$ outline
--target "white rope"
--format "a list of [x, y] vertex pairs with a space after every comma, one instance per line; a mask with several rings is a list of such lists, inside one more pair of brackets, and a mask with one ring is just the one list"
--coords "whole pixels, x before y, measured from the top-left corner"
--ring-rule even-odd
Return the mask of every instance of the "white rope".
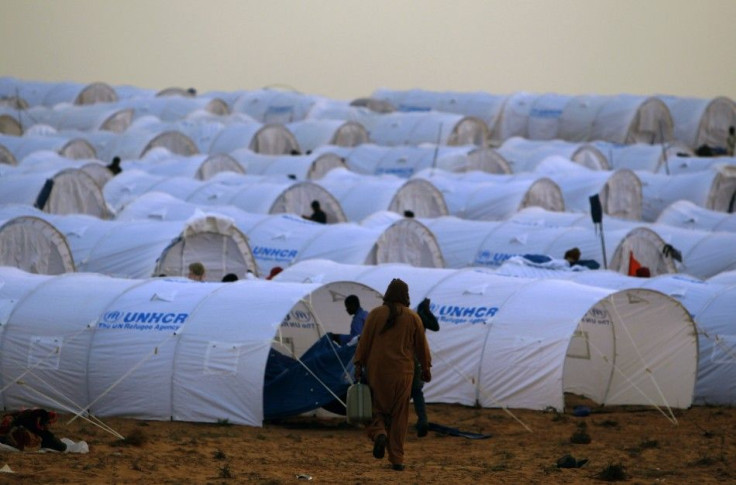
[[[616, 316], [635, 350], [641, 365], [648, 370], [648, 366], [645, 365], [645, 360], [641, 354], [634, 340], [617, 309], [613, 299], [613, 295], [609, 295], [608, 299], [609, 299], [613, 310]], [[671, 418], [670, 420], [675, 424], [679, 424], [662, 391], [656, 380], [651, 372], [647, 372], [657, 392], [665, 403], [665, 406]], [[653, 401], [642, 391], [614, 364], [614, 369], [621, 373], [632, 385], [633, 387], [649, 400], [656, 408], [662, 412], [659, 406], [653, 403]]]
[[[353, 376], [350, 374], [340, 358], [335, 346], [331, 338], [328, 338], [330, 347], [341, 366], [343, 370], [344, 374], [348, 378], [350, 383], [353, 384], [354, 382]], [[316, 323], [323, 331], [326, 335], [328, 333], [325, 327], [318, 318], [316, 313], [310, 301], [302, 299], [302, 301], [307, 307], [314, 318]], [[311, 293], [310, 298], [311, 300]]]
[[[320, 384], [337, 400], [344, 406], [347, 407], [345, 402], [342, 401], [339, 396], [338, 396], [321, 380], [314, 373], [308, 366], [306, 366], [302, 360], [295, 356], [292, 351], [291, 354], [295, 360], [307, 370], [315, 379]], [[287, 347], [279, 342], [279, 346], [280, 345], [289, 351], [291, 350]]]
[[[70, 412], [76, 412], [68, 406], [34, 388], [26, 383], [22, 381], [18, 381], [17, 384], [23, 386], [57, 405], [60, 409], [64, 409]], [[120, 434], [110, 427], [102, 423], [104, 425], [101, 425], [83, 416], [79, 416], [91, 424], [98, 427], [120, 439], [125, 439], [125, 437]]]
[[[158, 348], [166, 342], [171, 337], [168, 337], [155, 346], [152, 352], [146, 355], [124, 374], [114, 382], [96, 398], [85, 407], [85, 409], [89, 409], [121, 382], [125, 379], [142, 365], [150, 358], [158, 353]], [[78, 412], [67, 422], [70, 423], [77, 419], [84, 410]], [[178, 334], [172, 334], [172, 338]]]
[[[479, 390], [485, 397], [487, 397], [496, 405], [528, 431], [533, 433], [532, 429], [519, 418], [504, 405], [497, 400], [491, 393], [480, 387]], [[473, 380], [464, 374], [451, 363], [445, 359], [439, 354], [430, 348], [430, 352], [441, 360], [453, 371], [472, 386], [474, 386]]]

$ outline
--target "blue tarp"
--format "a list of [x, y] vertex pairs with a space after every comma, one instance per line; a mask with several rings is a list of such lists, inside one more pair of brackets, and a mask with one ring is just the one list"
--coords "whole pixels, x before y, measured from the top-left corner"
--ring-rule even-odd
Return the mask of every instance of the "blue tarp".
[[317, 409], [335, 400], [335, 396], [345, 396], [355, 370], [352, 361], [356, 346], [339, 346], [332, 342], [328, 336], [324, 336], [300, 357], [301, 363], [295, 359], [280, 353], [272, 349], [266, 366], [264, 390], [264, 417], [268, 419], [288, 417]]

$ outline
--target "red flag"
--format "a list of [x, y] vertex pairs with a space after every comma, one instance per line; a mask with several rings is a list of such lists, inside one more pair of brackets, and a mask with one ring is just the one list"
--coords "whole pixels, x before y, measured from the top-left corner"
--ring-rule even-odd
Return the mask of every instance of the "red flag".
[[638, 269], [642, 267], [641, 263], [634, 258], [633, 253], [631, 250], [629, 253], [629, 263], [628, 276], [636, 276], [636, 273]]

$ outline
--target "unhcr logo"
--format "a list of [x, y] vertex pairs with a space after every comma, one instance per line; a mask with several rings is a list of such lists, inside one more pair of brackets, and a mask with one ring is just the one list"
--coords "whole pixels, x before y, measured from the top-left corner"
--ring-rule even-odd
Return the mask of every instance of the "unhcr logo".
[[189, 313], [159, 312], [133, 312], [111, 311], [105, 313], [98, 324], [98, 328], [103, 329], [146, 330], [163, 331], [176, 331], [185, 322], [188, 317]]
[[497, 313], [499, 307], [491, 306], [473, 306], [437, 305], [432, 304], [432, 310], [441, 322], [459, 324], [471, 323], [469, 324], [484, 324]]

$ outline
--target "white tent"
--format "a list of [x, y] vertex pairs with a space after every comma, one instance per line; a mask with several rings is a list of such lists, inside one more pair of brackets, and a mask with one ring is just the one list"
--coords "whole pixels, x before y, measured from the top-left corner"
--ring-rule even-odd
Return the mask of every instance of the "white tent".
[[655, 221], [666, 207], [679, 200], [687, 200], [707, 209], [725, 212], [734, 212], [736, 205], [736, 166], [724, 165], [716, 165], [707, 170], [700, 171], [687, 174], [673, 175], [655, 174], [642, 171], [636, 172], [642, 183], [643, 198], [642, 219], [646, 221]]
[[205, 265], [207, 281], [219, 281], [225, 273], [234, 273], [243, 277], [249, 269], [257, 275], [257, 268], [247, 238], [229, 218], [212, 214], [195, 216], [187, 220], [177, 221], [105, 221], [85, 215], [54, 216], [38, 213], [37, 216], [50, 223], [65, 236], [71, 250], [77, 271], [95, 272], [117, 277], [142, 278], [163, 274], [171, 276], [187, 276], [189, 264], [198, 260]]
[[693, 155], [693, 151], [676, 140], [664, 144], [654, 145], [639, 143], [624, 145], [601, 141], [593, 141], [588, 145], [594, 147], [606, 157], [609, 166], [613, 169], [625, 169], [647, 171], [657, 173], [678, 173], [684, 169], [678, 167], [682, 164], [681, 160], [686, 160]]
[[245, 173], [243, 167], [231, 156], [224, 154], [198, 154], [185, 156], [172, 153], [164, 148], [155, 148], [138, 160], [123, 160], [122, 166], [123, 170], [141, 170], [153, 175], [189, 177], [199, 180], [206, 180], [221, 172]]
[[666, 104], [658, 98], [627, 94], [606, 96], [588, 95], [572, 97], [564, 108], [559, 120], [559, 138], [571, 141], [587, 141], [600, 140], [623, 144], [641, 143], [656, 144], [673, 140], [673, 120]]
[[87, 105], [97, 103], [110, 103], [117, 100], [117, 95], [115, 89], [105, 83], [97, 82], [86, 84], [74, 82], [49, 82], [26, 80], [3, 76], [0, 80], [0, 96], [18, 96], [27, 102], [29, 106], [43, 105], [51, 107], [61, 103], [70, 103], [78, 105]]
[[370, 143], [366, 143], [355, 147], [340, 147], [330, 146], [324, 147], [318, 152], [336, 153], [345, 159], [346, 166], [352, 171], [363, 174], [372, 175], [379, 175], [388, 174], [406, 178], [424, 169], [433, 167], [452, 172], [477, 171], [484, 171], [492, 173], [510, 173], [510, 169], [506, 161], [497, 151], [487, 147], [479, 147], [474, 145], [454, 146], [427, 144], [416, 146], [382, 146]]
[[729, 98], [720, 96], [711, 99], [701, 98], [692, 98], [672, 96], [658, 96], [668, 107], [674, 122], [674, 137], [694, 150], [703, 145], [714, 147], [724, 148], [729, 126], [736, 126], [736, 102]]
[[137, 119], [146, 116], [154, 116], [162, 121], [169, 122], [184, 119], [196, 111], [202, 111], [219, 116], [226, 116], [230, 114], [230, 110], [226, 102], [219, 98], [215, 97], [165, 96], [157, 96], [155, 97], [139, 97], [127, 99], [116, 103], [118, 107], [133, 111], [133, 118]]
[[693, 399], [695, 404], [724, 405], [736, 405], [736, 335], [732, 317], [736, 303], [736, 281], [718, 282], [717, 277], [707, 281], [692, 278], [682, 275], [663, 275], [651, 278], [634, 278], [607, 271], [551, 271], [535, 267], [517, 259], [508, 261], [497, 272], [508, 276], [523, 277], [568, 279], [586, 285], [615, 289], [642, 288], [659, 291], [680, 302], [692, 317], [697, 327], [699, 353], [698, 372]]
[[371, 141], [376, 144], [389, 146], [406, 145], [418, 145], [424, 143], [432, 143], [446, 145], [467, 145], [486, 146], [488, 139], [488, 127], [482, 120], [472, 117], [440, 112], [430, 111], [431, 112], [393, 113], [377, 115], [370, 124], [364, 124], [370, 133]]
[[116, 156], [122, 159], [132, 159], [141, 158], [149, 151], [158, 147], [163, 147], [174, 153], [187, 156], [199, 153], [199, 149], [191, 138], [178, 130], [152, 130], [132, 127], [123, 133], [110, 137], [103, 138], [104, 143], [98, 151], [100, 160], [109, 161]]
[[[649, 268], [652, 275], [680, 272], [699, 278], [708, 278], [718, 273], [736, 268], [736, 254], [732, 249], [736, 244], [736, 236], [731, 232], [715, 232], [680, 228], [663, 224], [650, 224], [605, 217], [603, 221], [608, 268], [627, 275], [630, 270], [630, 255], [640, 264]], [[601, 249], [590, 245], [589, 234], [597, 234], [590, 217], [585, 214], [547, 212], [533, 208], [520, 212], [509, 221], [530, 227], [529, 231], [540, 227], [547, 227], [565, 233], [566, 228], [576, 227], [584, 229], [586, 247], [576, 244], [573, 240], [565, 239], [569, 247], [578, 246], [583, 253], [584, 259], [591, 257], [601, 263]], [[675, 260], [673, 255], [665, 252], [666, 245], [671, 245], [681, 253], [682, 262]], [[545, 252], [542, 247], [538, 252], [560, 257], [564, 251]], [[522, 232], [513, 237], [521, 239], [528, 237]], [[550, 239], [552, 234], [546, 234], [543, 238]], [[523, 254], [517, 250], [514, 255]]]
[[[199, 283], [180, 278], [172, 279], [126, 280], [85, 273], [53, 277], [33, 277], [0, 267], [0, 301], [10, 301], [13, 310], [0, 321], [0, 399], [7, 410], [35, 406], [97, 416], [120, 416], [144, 419], [214, 422], [225, 420], [234, 424], [261, 426], [267, 409], [265, 376], [272, 348], [283, 353], [298, 352], [329, 330], [343, 329], [348, 321], [342, 300], [350, 293], [358, 294], [366, 310], [380, 304], [380, 293], [353, 282], [316, 285], [243, 280], [233, 283]], [[288, 395], [310, 401], [308, 388], [305, 396]], [[353, 373], [351, 366], [343, 372]]]
[[736, 215], [732, 212], [728, 213], [706, 209], [686, 200], [679, 200], [666, 207], [660, 214], [656, 221], [659, 224], [663, 224], [683, 228], [710, 231], [719, 231], [736, 232]]
[[319, 200], [329, 223], [346, 221], [345, 215], [338, 201], [330, 193], [320, 186], [308, 181], [297, 182], [286, 177], [251, 176], [227, 172], [220, 172], [205, 182], [183, 177], [168, 177], [152, 175], [138, 170], [129, 170], [121, 173], [104, 186], [104, 196], [114, 211], [119, 211], [125, 204], [143, 193], [154, 191], [164, 192], [186, 201], [208, 205], [233, 205], [245, 211], [257, 213], [280, 213], [285, 212], [303, 215], [311, 213], [310, 205], [313, 200]]
[[532, 176], [546, 176], [558, 185], [564, 197], [564, 206], [566, 211], [590, 213], [590, 197], [598, 194], [604, 214], [623, 219], [640, 220], [642, 213], [642, 183], [632, 170], [620, 169], [613, 171], [591, 170], [562, 157], [556, 156], [550, 156], [540, 163], [535, 169]]
[[[466, 219], [477, 220], [503, 220], [525, 207], [538, 206], [554, 211], [563, 211], [565, 207], [563, 194], [559, 186], [549, 178], [541, 176], [534, 178], [519, 178], [512, 175], [476, 172], [453, 173], [435, 169], [426, 169], [414, 176], [411, 180], [423, 180], [433, 185], [442, 196], [449, 214]], [[420, 217], [428, 215], [417, 212]]]
[[21, 137], [6, 135], [0, 135], [0, 144], [7, 152], [11, 153], [16, 162], [20, 162], [25, 157], [37, 151], [53, 151], [68, 158], [77, 159], [88, 159], [97, 157], [97, 151], [90, 143], [83, 139], [78, 137], [71, 137], [55, 135], [50, 136], [34, 135], [27, 134]]
[[322, 187], [338, 200], [348, 220], [357, 222], [377, 211], [388, 210], [403, 214], [405, 210], [410, 210], [420, 217], [434, 217], [448, 214], [448, 209], [440, 192], [431, 184], [419, 179], [409, 181], [392, 175], [373, 176], [354, 173], [346, 169], [337, 168], [331, 171], [314, 183]]
[[71, 251], [63, 234], [50, 224], [42, 219], [32, 216], [0, 217], [0, 266], [12, 266], [30, 273], [45, 274], [58, 274], [76, 271]]
[[4, 176], [0, 178], [0, 204], [24, 204], [37, 207], [45, 212], [53, 214], [86, 214], [102, 218], [109, 217], [110, 212], [105, 202], [101, 188], [93, 178], [81, 169], [66, 169], [61, 171], [47, 172], [37, 172]]
[[433, 357], [433, 380], [424, 387], [427, 401], [498, 407], [564, 410], [564, 391], [580, 394], [606, 405], [652, 405], [670, 408], [687, 408], [691, 404], [697, 369], [698, 345], [693, 321], [679, 303], [656, 291], [636, 289], [615, 291], [562, 281], [503, 277], [481, 270], [454, 271], [416, 268], [399, 265], [381, 265], [373, 267], [347, 266], [313, 259], [288, 268], [275, 278], [279, 281], [326, 282], [348, 278], [381, 289], [393, 278], [399, 277], [408, 283], [413, 304], [428, 296], [440, 323], [440, 331], [427, 333]]
[[257, 122], [243, 123], [236, 122], [225, 126], [213, 139], [209, 149], [209, 153], [229, 153], [242, 148], [248, 148], [255, 152], [270, 155], [283, 155], [301, 151], [296, 137], [282, 124], [262, 124]]
[[539, 141], [517, 137], [513, 137], [505, 140], [501, 146], [497, 148], [497, 152], [506, 160], [513, 173], [532, 171], [546, 158], [553, 155], [561, 156], [593, 170], [609, 170], [607, 157], [591, 144], [585, 143], [577, 143], [560, 140]]
[[318, 119], [306, 119], [286, 124], [286, 128], [294, 135], [302, 153], [309, 153], [322, 146], [327, 145], [333, 145], [350, 147], [369, 142], [369, 132], [360, 124], [353, 121]]
[[282, 175], [293, 176], [297, 180], [319, 179], [332, 169], [346, 166], [341, 157], [331, 151], [319, 151], [306, 155], [270, 155], [260, 154], [246, 148], [231, 151], [230, 156], [237, 161], [247, 174], [264, 175]]
[[393, 90], [382, 88], [375, 90], [371, 96], [374, 99], [389, 102], [398, 110], [408, 112], [433, 110], [475, 117], [484, 121], [489, 129], [491, 136], [495, 135], [495, 128], [503, 110], [507, 95], [499, 95], [483, 92], [436, 92], [418, 89], [406, 90]]
[[116, 104], [102, 103], [98, 104], [80, 106], [78, 105], [64, 104], [51, 108], [43, 106], [34, 107], [18, 113], [26, 131], [33, 125], [42, 124], [48, 125], [59, 131], [70, 130], [90, 131], [95, 130], [106, 130], [118, 133], [124, 132], [129, 126], [133, 118], [133, 111], [122, 107]]
[[305, 119], [313, 105], [322, 98], [317, 96], [275, 89], [261, 89], [240, 93], [233, 103], [232, 111], [246, 114], [262, 123], [288, 123]]
[[265, 275], [275, 266], [285, 267], [297, 261], [317, 257], [352, 264], [375, 264], [385, 262], [400, 262], [418, 266], [443, 267], [444, 263], [440, 249], [433, 235], [421, 224], [414, 220], [391, 220], [379, 226], [367, 227], [350, 224], [318, 224], [290, 214], [269, 215], [248, 213], [231, 206], [204, 206], [188, 203], [159, 192], [150, 192], [132, 201], [118, 215], [118, 220], [186, 220], [198, 213], [220, 214], [233, 220], [238, 229], [247, 235], [260, 274]]

